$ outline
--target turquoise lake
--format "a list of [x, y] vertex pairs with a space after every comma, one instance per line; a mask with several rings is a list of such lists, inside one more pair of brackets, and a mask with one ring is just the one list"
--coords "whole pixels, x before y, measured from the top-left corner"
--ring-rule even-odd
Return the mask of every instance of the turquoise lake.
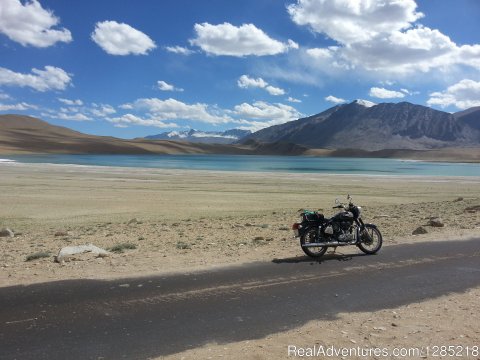
[[207, 155], [27, 155], [21, 156], [2, 156], [1, 163], [10, 160], [21, 163], [40, 163], [109, 166], [178, 169], [228, 171], [278, 172], [297, 173], [352, 174], [378, 175], [449, 176], [480, 176], [480, 164], [434, 162], [414, 161], [393, 159], [320, 157], [292, 156]]

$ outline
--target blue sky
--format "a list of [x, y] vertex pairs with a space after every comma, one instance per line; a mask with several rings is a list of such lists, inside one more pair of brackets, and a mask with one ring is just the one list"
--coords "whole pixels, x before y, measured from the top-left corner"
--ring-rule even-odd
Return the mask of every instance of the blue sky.
[[54, 124], [93, 134], [131, 138], [173, 130], [197, 129], [214, 130], [241, 128], [254, 130], [318, 113], [339, 103], [362, 99], [377, 103], [407, 101], [453, 112], [480, 105], [480, 4], [478, 0], [456, 0], [427, 1], [319, 0], [169, 1], [69, 1], [47, 0], [36, 1], [0, 0], [0, 113], [15, 113], [36, 116]]

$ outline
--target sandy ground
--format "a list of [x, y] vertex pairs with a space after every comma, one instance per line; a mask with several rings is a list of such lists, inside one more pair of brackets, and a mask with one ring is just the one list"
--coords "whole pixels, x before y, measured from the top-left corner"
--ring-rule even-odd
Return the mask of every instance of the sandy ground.
[[[351, 193], [356, 203], [363, 207], [365, 220], [376, 223], [384, 234], [384, 246], [401, 243], [480, 237], [480, 211], [466, 212], [466, 208], [480, 204], [480, 180], [476, 178], [447, 178], [319, 175], [313, 174], [281, 174], [88, 167], [57, 165], [31, 165], [2, 163], [0, 167], [0, 228], [8, 227], [16, 233], [15, 237], [0, 237], [0, 286], [79, 278], [112, 278], [172, 272], [181, 272], [232, 264], [303, 256], [297, 240], [292, 238], [291, 224], [297, 220], [297, 211], [302, 208], [322, 209], [328, 217], [335, 212], [331, 208], [336, 198]], [[287, 343], [305, 347], [317, 344], [341, 346], [362, 345], [479, 345], [480, 336], [478, 322], [480, 289], [472, 289], [463, 294], [453, 294], [420, 303], [373, 313], [341, 314], [329, 321], [314, 321], [295, 330], [236, 344], [213, 344], [170, 357], [174, 359], [230, 358], [255, 359], [287, 358]], [[90, 244], [107, 249], [126, 242], [137, 247], [105, 258], [97, 258], [87, 255], [62, 264], [53, 262], [53, 258], [63, 246]], [[441, 217], [446, 225], [442, 228], [426, 227], [428, 234], [412, 236], [412, 231], [435, 216]], [[45, 252], [48, 257], [26, 262], [27, 256]], [[348, 247], [340, 250], [345, 253], [357, 252], [356, 248]]]
[[[296, 329], [270, 335], [265, 338], [226, 344], [208, 344], [203, 347], [164, 357], [157, 358], [167, 360], [180, 359], [184, 360], [207, 359], [255, 360], [278, 359], [399, 359], [480, 359], [480, 353], [476, 350], [480, 344], [480, 331], [478, 323], [478, 316], [480, 309], [480, 288], [469, 290], [462, 294], [448, 295], [426, 301], [374, 312], [340, 313], [327, 320], [314, 320]], [[454, 356], [443, 355], [441, 346], [454, 346]], [[347, 351], [343, 355], [332, 356], [332, 351]], [[308, 356], [308, 349], [319, 356]], [[298, 355], [303, 348], [304, 356]], [[373, 351], [380, 352], [377, 357]], [[467, 355], [467, 346], [470, 350]], [[294, 356], [296, 350], [298, 356]]]

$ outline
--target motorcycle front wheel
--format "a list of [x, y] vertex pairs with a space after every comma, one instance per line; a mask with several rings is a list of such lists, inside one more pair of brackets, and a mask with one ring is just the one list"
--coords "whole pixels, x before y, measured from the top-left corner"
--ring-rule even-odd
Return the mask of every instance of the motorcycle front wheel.
[[364, 230], [360, 232], [360, 241], [357, 245], [361, 251], [367, 254], [373, 254], [377, 253], [380, 249], [382, 245], [383, 240], [380, 232], [377, 227], [366, 223]]
[[[327, 250], [327, 246], [309, 247], [303, 247], [302, 245], [302, 250], [303, 250], [305, 254], [311, 257], [316, 258], [320, 257], [325, 254]], [[300, 241], [301, 245], [314, 243], [317, 242], [317, 236], [318, 230], [314, 228], [312, 228], [308, 230], [301, 236]]]

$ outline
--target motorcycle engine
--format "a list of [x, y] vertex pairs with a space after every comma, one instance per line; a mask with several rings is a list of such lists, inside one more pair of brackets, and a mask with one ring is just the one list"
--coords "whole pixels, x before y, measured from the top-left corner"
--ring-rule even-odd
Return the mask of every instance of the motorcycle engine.
[[352, 223], [347, 221], [341, 222], [336, 222], [326, 227], [323, 232], [326, 237], [326, 240], [329, 241], [335, 240], [341, 242], [350, 242], [354, 240], [353, 230]]
[[334, 224], [333, 228], [335, 237], [341, 242], [349, 242], [354, 240], [352, 225], [350, 222], [344, 221], [342, 222], [337, 223], [339, 224]]

